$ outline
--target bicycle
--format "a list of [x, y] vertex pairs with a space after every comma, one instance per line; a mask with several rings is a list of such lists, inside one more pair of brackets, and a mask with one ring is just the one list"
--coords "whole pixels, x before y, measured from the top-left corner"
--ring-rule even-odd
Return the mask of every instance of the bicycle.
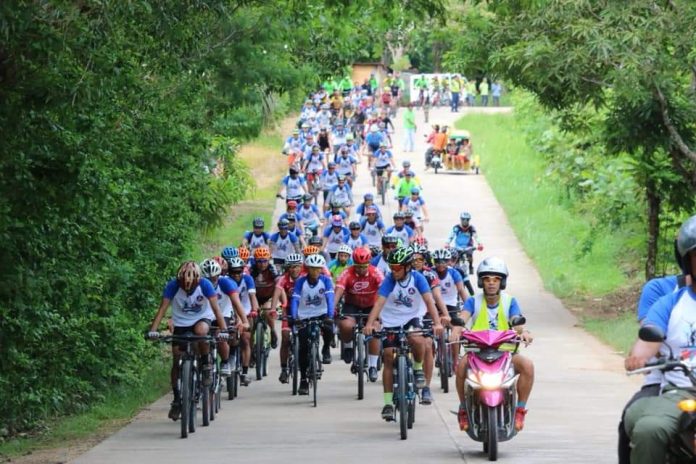
[[180, 393], [179, 403], [181, 414], [181, 438], [187, 438], [189, 433], [194, 433], [196, 426], [197, 403], [202, 389], [203, 393], [209, 389], [205, 388], [201, 389], [202, 380], [201, 363], [198, 362], [200, 357], [195, 352], [193, 348], [194, 343], [205, 342], [211, 343], [214, 339], [209, 335], [199, 336], [188, 333], [181, 335], [172, 335], [161, 337], [154, 341], [165, 343], [183, 343], [185, 346], [181, 353], [178, 365], [179, 370], [178, 381], [178, 389]]
[[[381, 199], [381, 203], [384, 207], [386, 200], [386, 192], [388, 188], [388, 176], [391, 171], [387, 167], [379, 168], [375, 167], [373, 170], [373, 176], [376, 180], [377, 192]], [[377, 171], [381, 172], [377, 175]], [[384, 176], [386, 172], [387, 176]]]
[[[368, 371], [367, 354], [368, 347], [366, 338], [362, 331], [364, 327], [364, 324], [367, 319], [368, 315], [350, 315], [356, 320], [356, 324], [353, 329], [352, 340], [354, 349], [353, 352], [353, 358], [351, 366], [351, 373], [357, 374], [358, 386], [358, 400], [364, 399], [364, 389], [365, 379]], [[342, 319], [348, 316], [341, 316]], [[343, 350], [343, 345], [340, 349]]]
[[260, 308], [255, 322], [253, 335], [251, 343], [253, 347], [252, 354], [252, 361], [255, 365], [256, 375], [256, 381], [260, 380], [268, 374], [268, 359], [271, 348], [270, 331], [264, 316], [265, 311], [268, 311], [269, 309]]
[[401, 440], [407, 439], [408, 433], [408, 429], [412, 428], [415, 421], [415, 414], [416, 398], [418, 394], [411, 357], [411, 349], [408, 340], [408, 336], [414, 334], [427, 334], [433, 332], [423, 329], [408, 331], [401, 327], [397, 329], [384, 329], [373, 333], [383, 338], [395, 337], [398, 343], [395, 349], [395, 358], [393, 383], [394, 387], [393, 396], [393, 402], [399, 417], [400, 433]]
[[236, 339], [237, 344], [233, 346], [230, 346], [230, 353], [229, 362], [231, 369], [231, 373], [226, 380], [226, 386], [228, 394], [228, 400], [234, 400], [238, 395], [241, 370], [241, 357], [240, 342], [238, 338]]
[[441, 386], [444, 393], [449, 393], [449, 379], [453, 374], [453, 360], [451, 348], [448, 343], [451, 333], [451, 327], [448, 326], [444, 329], [442, 334], [437, 339], [437, 361]]
[[[323, 366], [320, 351], [320, 345], [322, 321], [323, 317], [320, 319], [308, 319], [297, 321], [295, 323], [293, 338], [296, 346], [297, 362], [296, 364], [299, 368], [299, 344], [300, 342], [298, 332], [303, 329], [307, 328], [309, 332], [308, 342], [309, 346], [308, 380], [313, 391], [313, 406], [317, 408], [317, 399], [318, 381], [321, 377], [323, 370]], [[295, 382], [296, 374], [292, 382]]]

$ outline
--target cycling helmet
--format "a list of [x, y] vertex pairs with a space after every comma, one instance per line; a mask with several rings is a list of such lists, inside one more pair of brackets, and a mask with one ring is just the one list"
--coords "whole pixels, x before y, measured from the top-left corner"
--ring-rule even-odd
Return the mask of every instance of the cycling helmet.
[[285, 219], [289, 222], [291, 222], [296, 221], [296, 217], [295, 213], [287, 213]]
[[405, 176], [410, 177], [415, 177], [415, 173], [413, 171], [409, 170], [405, 172]]
[[287, 202], [287, 209], [290, 209], [297, 208], [297, 203], [295, 200], [291, 200]]
[[502, 277], [500, 288], [501, 290], [505, 289], [507, 278], [509, 274], [508, 269], [504, 261], [497, 257], [489, 257], [482, 261], [477, 268], [477, 283], [479, 288], [483, 288], [483, 277], [492, 275]]
[[413, 187], [410, 193], [413, 195], [418, 195], [420, 193], [420, 189], [416, 187]]
[[194, 261], [185, 261], [179, 268], [177, 274], [177, 280], [179, 287], [187, 291], [191, 291], [199, 284], [201, 277], [201, 270], [198, 264]]
[[327, 166], [329, 168], [334, 168], [336, 167], [336, 163], [332, 161], [333, 162], [329, 162]]
[[271, 254], [269, 248], [266, 246], [260, 246], [254, 250], [254, 259], [257, 260], [263, 260], [263, 259], [267, 260], [271, 258]]
[[341, 203], [335, 200], [332, 200], [330, 203], [330, 207], [333, 209], [337, 208], [341, 208]]
[[399, 242], [399, 238], [395, 236], [391, 235], [384, 235], [382, 238], [382, 243], [383, 245], [392, 244], [396, 244]]
[[413, 256], [413, 250], [409, 247], [400, 247], [390, 252], [387, 257], [387, 261], [389, 264], [404, 265], [411, 263]]
[[364, 198], [365, 201], [370, 201], [374, 200], [374, 195], [371, 193], [366, 193], [363, 198]]
[[372, 125], [370, 128], [370, 132], [375, 133], [379, 131], [379, 129], [376, 125]]
[[368, 207], [365, 212], [366, 215], [373, 214], [377, 214], [377, 209], [374, 207]]
[[309, 238], [308, 243], [310, 245], [316, 245], [320, 247], [323, 245], [323, 242], [321, 237], [316, 235]]
[[402, 166], [405, 168], [409, 168], [411, 165], [410, 161], [406, 160], [405, 159], [402, 163]]
[[288, 219], [284, 218], [278, 221], [277, 225], [279, 229], [286, 229], [289, 227], [289, 223]]
[[250, 257], [250, 252], [248, 248], [244, 247], [240, 247], [238, 250], [239, 256], [243, 261], [247, 261]]
[[433, 251], [433, 259], [436, 261], [449, 261], [452, 257], [450, 250], [446, 249], [438, 249]]
[[428, 248], [425, 246], [416, 243], [412, 243], [410, 246], [414, 254], [420, 254], [424, 256], [428, 255]]
[[311, 268], [323, 268], [327, 265], [324, 257], [319, 254], [311, 254], [305, 259], [305, 263], [306, 267]]
[[313, 196], [312, 195], [307, 193], [308, 194], [304, 194], [302, 198], [304, 202], [305, 201], [309, 201], [313, 200]]
[[239, 257], [235, 257], [237, 258], [232, 258], [229, 263], [229, 268], [230, 270], [235, 269], [243, 269], [245, 265], [244, 261]]
[[346, 180], [346, 176], [344, 175], [338, 175], [337, 180], [339, 182], [345, 182]]
[[298, 168], [293, 165], [289, 169], [289, 174], [299, 174], [299, 172]]
[[344, 253], [346, 254], [351, 255], [353, 252], [352, 248], [346, 244], [341, 244], [337, 252], [338, 253]]
[[287, 255], [284, 261], [284, 265], [287, 266], [301, 265], [303, 262], [303, 257], [301, 254], [297, 253], [292, 253]]
[[349, 223], [349, 229], [352, 230], [360, 230], [361, 228], [360, 223], [356, 222], [357, 221], [353, 221]]
[[253, 226], [253, 228], [263, 228], [265, 225], [263, 218], [259, 217], [255, 217], [252, 224]]
[[226, 274], [229, 266], [227, 260], [219, 256], [214, 256], [216, 257], [211, 258], [216, 261], [220, 266], [223, 274]]
[[381, 148], [385, 148], [387, 147], [387, 143], [385, 141], [381, 141], [379, 144], [380, 149]]
[[465, 221], [463, 220], [467, 220], [467, 221], [471, 219], [471, 214], [468, 212], [462, 212], [460, 215], [460, 220]]
[[303, 248], [303, 253], [305, 257], [312, 255], [314, 255], [320, 253], [320, 248], [314, 245], [308, 245]]
[[413, 210], [409, 208], [403, 214], [405, 218], [412, 217], [414, 216], [414, 212]]
[[403, 219], [405, 218], [405, 214], [404, 213], [399, 211], [399, 212], [394, 213], [393, 218], [394, 219]]
[[207, 278], [213, 278], [217, 277], [221, 274], [222, 270], [220, 265], [213, 259], [205, 259], [200, 265], [201, 271], [203, 276]]
[[369, 264], [372, 258], [372, 254], [370, 250], [364, 247], [357, 247], [353, 252], [352, 256], [355, 264]]
[[693, 274], [694, 270], [692, 269], [688, 254], [696, 249], [696, 216], [692, 216], [683, 223], [680, 229], [677, 237], [676, 246], [678, 257], [678, 263], [680, 267], [685, 274]]
[[373, 258], [378, 256], [381, 255], [382, 251], [381, 247], [374, 245], [369, 246], [370, 252]]
[[354, 139], [354, 138], [353, 134], [348, 134], [346, 137], [346, 141], [353, 141]]
[[331, 226], [334, 227], [341, 227], [343, 224], [343, 222], [340, 215], [334, 215], [333, 217], [332, 215]]
[[226, 247], [222, 250], [221, 255], [224, 259], [228, 260], [238, 256], [239, 254], [237, 249], [233, 247], [229, 246], [227, 247]]
[[301, 127], [304, 129], [309, 129], [310, 127], [309, 123], [305, 122], [303, 123], [302, 123]]

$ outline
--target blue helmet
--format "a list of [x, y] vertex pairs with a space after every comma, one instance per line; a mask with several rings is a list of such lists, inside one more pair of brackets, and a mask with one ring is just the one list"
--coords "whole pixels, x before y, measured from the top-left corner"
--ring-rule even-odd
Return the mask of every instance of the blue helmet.
[[411, 194], [416, 194], [417, 196], [420, 192], [420, 189], [416, 187], [413, 187], [411, 190]]
[[239, 256], [238, 250], [234, 247], [230, 246], [226, 247], [222, 250], [221, 255], [224, 259], [229, 261], [230, 260]]
[[374, 195], [371, 193], [366, 193], [364, 196], [364, 200], [374, 200]]

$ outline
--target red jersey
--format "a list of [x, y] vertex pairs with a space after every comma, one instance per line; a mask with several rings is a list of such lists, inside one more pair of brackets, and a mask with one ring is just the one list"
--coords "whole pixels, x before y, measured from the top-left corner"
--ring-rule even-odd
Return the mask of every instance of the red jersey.
[[253, 268], [250, 273], [254, 280], [256, 288], [256, 295], [259, 305], [262, 305], [272, 298], [275, 287], [275, 281], [277, 280], [278, 276], [273, 266], [269, 266], [265, 271], [261, 272], [256, 268]]
[[361, 308], [371, 308], [375, 304], [379, 288], [384, 278], [382, 272], [374, 266], [370, 265], [365, 276], [358, 276], [353, 266], [348, 267], [339, 277], [336, 283], [336, 287], [344, 289], [344, 300], [345, 304], [355, 306]]

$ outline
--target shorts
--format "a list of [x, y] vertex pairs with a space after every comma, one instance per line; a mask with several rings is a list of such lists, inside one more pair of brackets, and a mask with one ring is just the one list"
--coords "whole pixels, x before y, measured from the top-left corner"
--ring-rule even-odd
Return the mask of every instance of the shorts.
[[[398, 329], [402, 327], [406, 330], [413, 328], [416, 329], [422, 329], [423, 327], [420, 318], [415, 317], [402, 326], [390, 327], [384, 327], [383, 330], [394, 330]], [[395, 335], [389, 335], [382, 340], [383, 348], [394, 348], [398, 346], [399, 342]]]
[[450, 305], [446, 305], [446, 307], [451, 318], [457, 315], [461, 312], [461, 309], [459, 307]]
[[[210, 328], [212, 325], [212, 321], [206, 318], [202, 318], [197, 321], [193, 324], [189, 326], [175, 326], [174, 328], [173, 335], [179, 335], [194, 334], [194, 327], [198, 324], [202, 322], [206, 323]], [[186, 342], [173, 342], [171, 346], [177, 346], [182, 349], [186, 348]]]
[[382, 167], [375, 167], [375, 173], [377, 177], [381, 177], [384, 172], [384, 171], [388, 171], [390, 168], [390, 166], [386, 166]]
[[373, 307], [367, 307], [365, 308], [349, 304], [344, 303], [343, 308], [341, 312], [341, 316], [360, 316], [367, 317], [371, 311]]
[[[229, 328], [231, 323], [233, 320], [233, 318], [231, 317], [224, 317], [225, 322], [227, 327]], [[217, 320], [216, 320], [212, 322], [211, 327], [218, 327], [218, 325]]]

